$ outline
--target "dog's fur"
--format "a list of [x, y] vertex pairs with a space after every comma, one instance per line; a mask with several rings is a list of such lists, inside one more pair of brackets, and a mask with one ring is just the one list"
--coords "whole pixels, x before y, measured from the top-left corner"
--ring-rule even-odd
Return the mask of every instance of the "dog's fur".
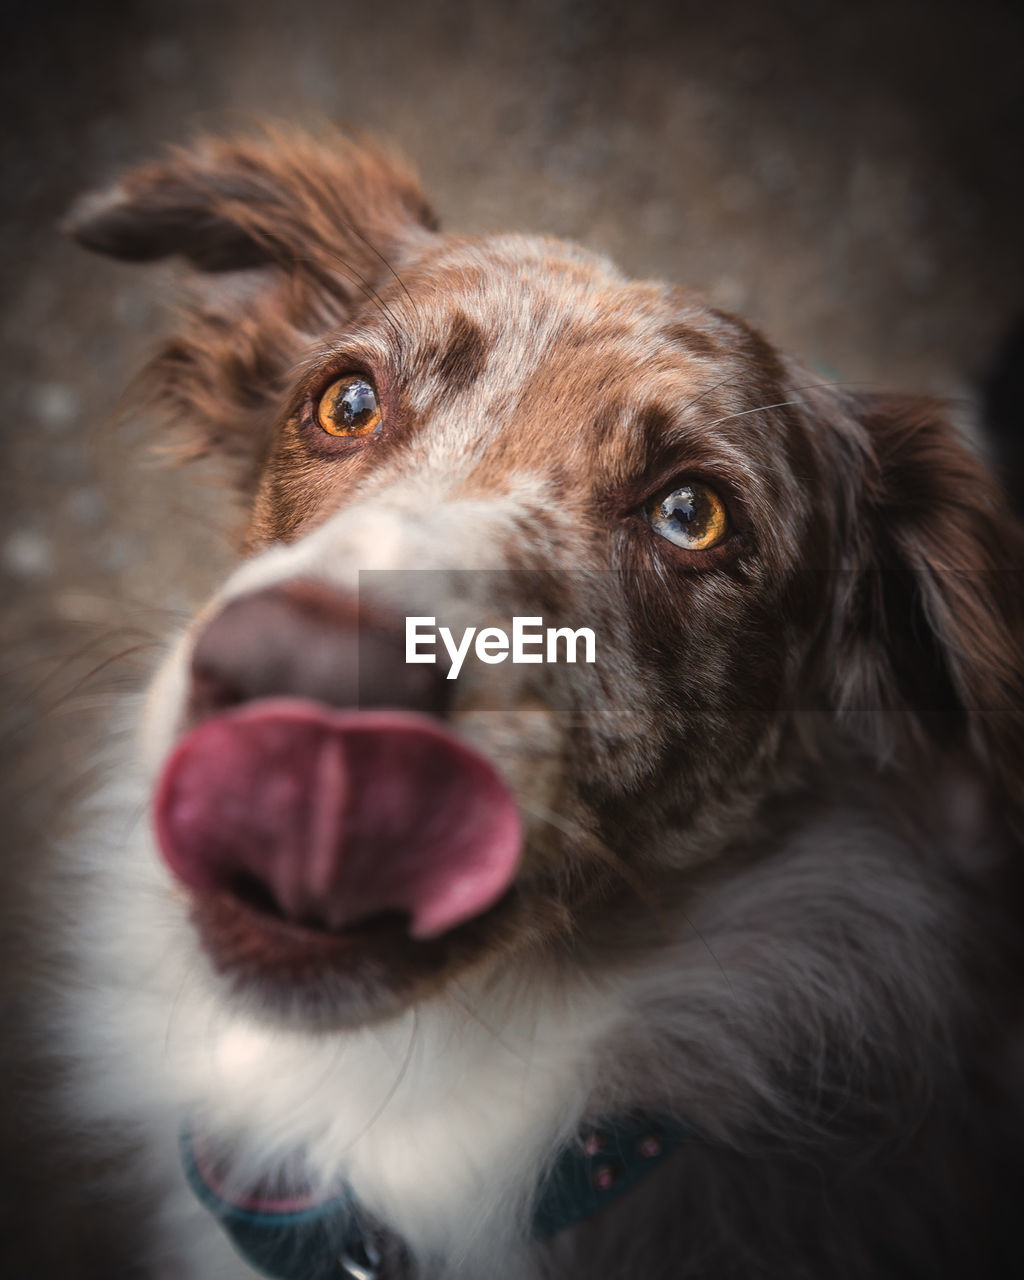
[[[437, 1277], [797, 1278], [935, 1277], [1016, 1273], [1001, 1217], [1014, 1186], [1014, 1113], [1004, 1089], [1012, 1007], [1014, 861], [1024, 818], [1020, 533], [983, 465], [931, 402], [837, 390], [778, 352], [751, 327], [680, 289], [625, 280], [605, 259], [548, 238], [443, 236], [408, 169], [378, 146], [274, 132], [247, 141], [200, 140], [80, 204], [70, 225], [87, 247], [140, 262], [177, 255], [193, 269], [181, 327], [146, 371], [141, 395], [173, 418], [185, 453], [228, 456], [250, 511], [244, 561], [173, 648], [148, 694], [142, 727], [74, 860], [84, 879], [74, 931], [80, 977], [65, 1006], [76, 1058], [75, 1107], [141, 1148], [132, 1176], [147, 1179], [162, 1206], [145, 1275], [201, 1278], [248, 1274], [186, 1190], [178, 1168], [177, 1133], [186, 1114], [231, 1142], [240, 1184], [304, 1148], [314, 1178], [344, 1178], [406, 1256], [394, 1274]], [[309, 962], [276, 943], [250, 909], [186, 902], [157, 858], [143, 819], [154, 774], [191, 714], [195, 637], [236, 598], [273, 588], [350, 596], [367, 570], [431, 570], [427, 613], [543, 615], [549, 625], [594, 625], [602, 645], [595, 665], [467, 670], [447, 714], [453, 729], [499, 766], [523, 813], [527, 846], [514, 886], [496, 908], [438, 940], [387, 947], [369, 963]], [[694, 1135], [626, 1199], [543, 1246], [529, 1244], [529, 1205], [549, 1161], [589, 1118], [641, 1111], [678, 1115]], [[675, 548], [643, 519], [644, 502], [682, 475], [712, 483], [729, 506], [733, 536], [706, 553]], [[385, 415], [378, 437], [338, 441], [317, 430], [308, 406], [331, 378], [353, 369], [374, 377]], [[414, 614], [420, 577], [409, 575], [398, 603]], [[296, 693], [296, 672], [268, 693]]]

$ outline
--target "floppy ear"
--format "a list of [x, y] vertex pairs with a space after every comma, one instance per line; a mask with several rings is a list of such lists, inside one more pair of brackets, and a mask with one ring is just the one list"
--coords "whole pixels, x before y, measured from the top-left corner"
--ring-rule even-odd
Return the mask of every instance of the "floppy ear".
[[859, 396], [853, 410], [866, 433], [864, 469], [853, 505], [854, 566], [841, 587], [840, 644], [833, 683], [842, 716], [862, 729], [875, 722], [875, 746], [892, 752], [899, 744], [883, 739], [895, 728], [898, 739], [935, 740], [970, 751], [998, 783], [1010, 804], [1008, 816], [1024, 834], [1024, 572], [1024, 544], [1019, 524], [989, 473], [945, 418], [939, 403], [911, 396]]
[[147, 405], [161, 408], [188, 427], [187, 456], [220, 450], [252, 466], [262, 448], [284, 374], [315, 333], [340, 322], [367, 303], [406, 253], [435, 229], [437, 224], [414, 176], [402, 161], [376, 146], [332, 134], [316, 137], [297, 131], [267, 129], [259, 137], [239, 139], [202, 138], [187, 147], [171, 148], [163, 160], [131, 172], [112, 188], [83, 197], [69, 213], [65, 228], [84, 247], [127, 261], [144, 262], [178, 256], [198, 272], [181, 329], [151, 363], [139, 386]]

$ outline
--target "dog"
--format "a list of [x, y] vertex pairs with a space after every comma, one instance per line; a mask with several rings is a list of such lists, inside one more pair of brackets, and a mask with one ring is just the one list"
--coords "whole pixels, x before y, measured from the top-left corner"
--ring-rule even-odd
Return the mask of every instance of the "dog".
[[1024, 743], [1019, 527], [984, 462], [935, 401], [828, 386], [739, 319], [674, 286], [628, 280], [605, 258], [551, 238], [443, 235], [411, 169], [380, 142], [270, 128], [251, 138], [202, 137], [76, 204], [67, 225], [84, 247], [127, 261], [179, 260], [188, 279], [178, 327], [141, 375], [136, 402], [192, 456], [219, 456], [247, 513], [240, 563], [166, 653], [72, 852], [72, 964], [57, 1022], [74, 1066], [69, 1108], [98, 1139], [124, 1144], [118, 1167], [154, 1204], [144, 1255], [124, 1260], [142, 1276], [492, 1280], [770, 1277], [833, 1280], [1018, 1274], [1019, 1110], [1013, 1088]]

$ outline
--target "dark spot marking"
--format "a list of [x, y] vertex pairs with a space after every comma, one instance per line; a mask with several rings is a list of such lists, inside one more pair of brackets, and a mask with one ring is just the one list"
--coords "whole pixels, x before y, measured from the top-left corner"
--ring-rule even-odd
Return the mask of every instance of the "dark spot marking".
[[602, 446], [616, 435], [620, 429], [627, 412], [627, 408], [623, 403], [616, 399], [601, 405], [595, 414], [592, 422], [593, 430], [593, 439], [598, 446]]
[[713, 309], [709, 313], [728, 326], [735, 345], [734, 354], [746, 359], [752, 363], [763, 378], [779, 384], [784, 376], [783, 367], [776, 349], [751, 325], [737, 317], [725, 312]]
[[637, 417], [637, 432], [642, 445], [643, 455], [647, 457], [656, 456], [664, 446], [665, 437], [678, 420], [671, 409], [659, 403], [650, 403], [641, 410]]
[[722, 354], [721, 347], [707, 334], [699, 329], [680, 323], [670, 327], [665, 334], [668, 340], [692, 356], [703, 359], [714, 359]]
[[424, 352], [429, 372], [444, 382], [446, 389], [456, 393], [468, 390], [482, 373], [486, 360], [489, 345], [482, 330], [462, 312], [458, 312], [454, 317], [445, 342]]

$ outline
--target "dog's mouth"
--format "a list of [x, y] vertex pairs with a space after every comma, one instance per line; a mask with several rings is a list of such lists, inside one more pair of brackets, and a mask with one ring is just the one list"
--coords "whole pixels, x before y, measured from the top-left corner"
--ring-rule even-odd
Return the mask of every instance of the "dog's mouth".
[[[380, 938], [405, 933], [398, 943], [404, 966], [416, 947], [435, 952], [438, 939], [488, 911], [506, 894], [515, 876], [522, 843], [521, 821], [511, 794], [488, 761], [435, 720], [409, 712], [338, 710], [303, 700], [262, 700], [204, 721], [180, 739], [165, 765], [155, 796], [155, 827], [161, 852], [172, 873], [189, 890], [209, 928], [236, 935], [242, 917], [251, 936], [243, 950], [250, 957], [257, 934], [269, 954], [287, 941], [288, 956], [322, 957], [333, 939], [349, 955], [357, 938], [372, 950]], [[231, 920], [228, 930], [209, 922]]]

